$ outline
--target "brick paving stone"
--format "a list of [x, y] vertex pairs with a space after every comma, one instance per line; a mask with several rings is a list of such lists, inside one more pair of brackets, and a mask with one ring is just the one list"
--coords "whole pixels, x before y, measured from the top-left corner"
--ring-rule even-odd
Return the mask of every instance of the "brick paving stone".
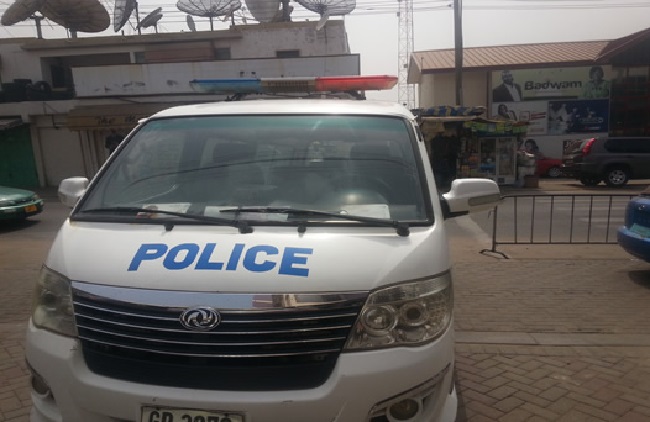
[[552, 402], [562, 397], [564, 397], [569, 393], [564, 388], [554, 386], [540, 393], [540, 397], [541, 397]]
[[610, 421], [614, 421], [618, 419], [620, 415], [603, 410], [590, 406], [583, 404], [576, 404], [575, 410], [591, 415], [602, 420]]
[[[510, 382], [511, 381], [501, 376], [485, 380], [481, 380], [483, 383], [485, 385], [492, 388], [496, 388]], [[462, 376], [467, 377], [472, 374], [465, 374]], [[474, 380], [477, 381], [479, 380]]]
[[494, 406], [499, 410], [506, 413], [510, 412], [515, 409], [524, 404], [524, 401], [515, 397], [510, 396], [494, 404]]
[[647, 416], [636, 412], [628, 412], [621, 417], [619, 418], [619, 422], [646, 422], [648, 421]]
[[635, 406], [633, 409], [634, 412], [641, 413], [649, 417], [650, 417], [650, 407], [646, 406]]
[[558, 418], [558, 414], [554, 413], [554, 412], [543, 407], [537, 405], [533, 403], [527, 402], [521, 408], [531, 413], [550, 420], [554, 420]]
[[516, 409], [508, 413], [498, 419], [499, 422], [519, 422], [528, 420], [533, 414], [522, 409]]
[[498, 399], [488, 395], [475, 391], [471, 389], [468, 389], [463, 392], [463, 399], [469, 402], [479, 402], [483, 404], [490, 405], [494, 405]]
[[497, 399], [497, 400], [501, 400], [503, 399], [511, 396], [518, 391], [517, 389], [507, 385], [505, 385], [492, 390], [487, 392], [487, 396], [488, 395]]

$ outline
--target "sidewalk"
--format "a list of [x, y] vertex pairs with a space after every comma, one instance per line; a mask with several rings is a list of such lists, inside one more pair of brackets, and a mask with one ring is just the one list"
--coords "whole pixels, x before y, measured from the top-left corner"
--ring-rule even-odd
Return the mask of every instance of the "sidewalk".
[[457, 421], [481, 422], [486, 421], [650, 421], [650, 311], [647, 305], [650, 298], [650, 264], [633, 259], [616, 245], [510, 245], [502, 247], [511, 259], [479, 252], [489, 246], [488, 239], [455, 233], [451, 240], [455, 291], [456, 362], [460, 405]]

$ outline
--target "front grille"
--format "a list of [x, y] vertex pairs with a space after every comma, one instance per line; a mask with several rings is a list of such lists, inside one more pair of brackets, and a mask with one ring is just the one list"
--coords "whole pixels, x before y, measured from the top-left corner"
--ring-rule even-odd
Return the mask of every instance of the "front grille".
[[[343, 293], [262, 295], [180, 292], [119, 288], [73, 282], [74, 312], [86, 363], [91, 371], [106, 376], [140, 383], [193, 388], [239, 390], [278, 390], [312, 388], [323, 383], [329, 376], [367, 295], [363, 292]], [[198, 305], [216, 308], [221, 316], [220, 325], [208, 331], [192, 331], [181, 325], [180, 316], [184, 310]]]

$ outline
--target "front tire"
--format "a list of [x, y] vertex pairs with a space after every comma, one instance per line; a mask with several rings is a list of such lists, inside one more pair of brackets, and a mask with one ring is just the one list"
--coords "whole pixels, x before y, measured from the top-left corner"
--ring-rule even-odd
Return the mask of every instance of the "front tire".
[[629, 180], [629, 172], [626, 168], [622, 167], [613, 167], [608, 169], [605, 175], [604, 179], [606, 184], [611, 187], [619, 188], [626, 185]]
[[562, 174], [562, 172], [560, 168], [558, 167], [552, 167], [547, 171], [547, 175], [552, 178], [557, 178], [561, 176]]

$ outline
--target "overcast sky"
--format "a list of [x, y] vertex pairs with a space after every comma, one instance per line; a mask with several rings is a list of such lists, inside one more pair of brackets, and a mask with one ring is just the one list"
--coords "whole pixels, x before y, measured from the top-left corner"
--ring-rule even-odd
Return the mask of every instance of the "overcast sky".
[[[594, 40], [617, 38], [650, 27], [650, 0], [463, 0], [463, 34], [465, 47], [542, 42]], [[357, 0], [357, 8], [345, 20], [351, 51], [361, 55], [361, 74], [388, 74], [397, 75], [398, 43], [398, 0]], [[419, 51], [454, 47], [453, 9], [451, 0], [411, 0], [413, 4], [413, 17], [414, 51]], [[139, 8], [141, 17], [159, 6], [163, 7], [163, 17], [158, 26], [158, 32], [186, 31], [185, 14], [176, 9], [174, 0], [139, 0]], [[0, 27], [0, 33], [3, 38], [16, 37], [34, 37], [36, 32], [32, 21], [28, 21], [7, 27]], [[59, 38], [67, 36], [67, 32], [55, 24], [43, 21], [43, 38]], [[318, 20], [318, 15], [304, 9], [292, 0], [295, 9], [292, 16], [293, 20]], [[382, 93], [367, 93], [370, 98], [397, 101], [397, 89]], [[209, 30], [209, 21], [205, 18], [196, 17], [195, 21], [197, 30]], [[89, 34], [79, 33], [79, 37], [98, 35], [116, 35], [111, 25], [108, 30], [100, 34]], [[115, 0], [100, 0], [112, 15]], [[10, 0], [0, 0], [0, 12], [4, 10], [14, 1]], [[229, 23], [217, 22], [214, 29], [228, 29]], [[125, 34], [131, 34], [136, 32], [127, 24]], [[144, 32], [153, 32], [153, 28], [146, 28]], [[344, 0], [319, 0], [337, 2]]]

